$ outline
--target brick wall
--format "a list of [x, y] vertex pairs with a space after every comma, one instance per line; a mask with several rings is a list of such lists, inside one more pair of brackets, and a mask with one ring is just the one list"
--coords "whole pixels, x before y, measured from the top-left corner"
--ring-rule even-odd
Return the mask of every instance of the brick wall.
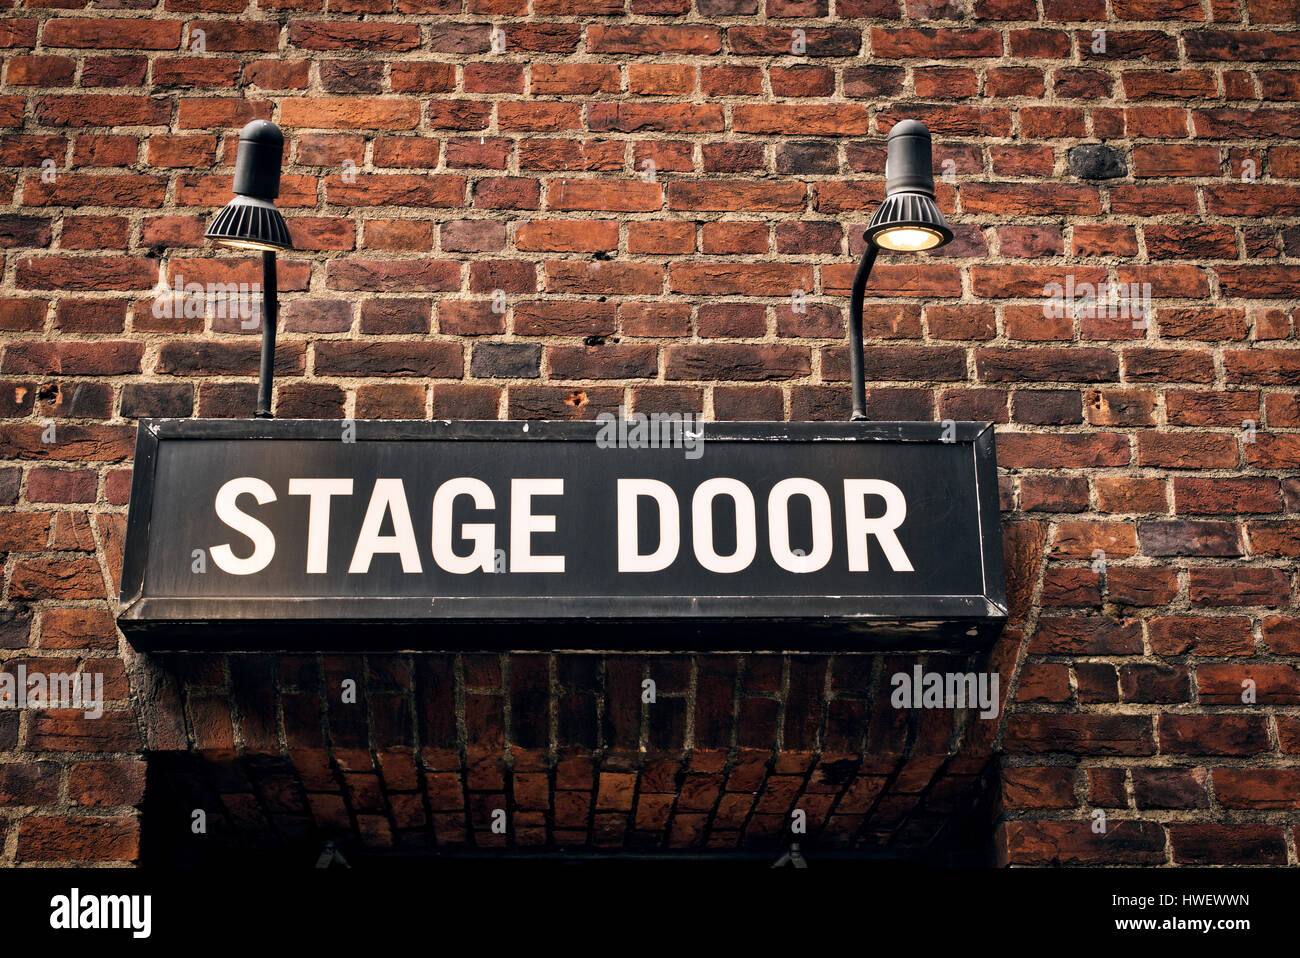
[[[720, 849], [777, 846], [790, 809], [806, 810], [812, 844], [910, 854], [946, 846], [974, 815], [1001, 863], [1295, 863], [1300, 784], [1300, 630], [1294, 564], [1300, 552], [1300, 359], [1295, 328], [1300, 269], [1300, 18], [1295, 0], [842, 0], [619, 0], [125, 0], [9, 3], [0, 20], [0, 248], [4, 264], [0, 317], [0, 546], [5, 556], [0, 651], [5, 668], [102, 671], [113, 707], [97, 722], [61, 711], [0, 711], [0, 863], [137, 861], [144, 847], [202, 848], [181, 823], [207, 809], [213, 845], [283, 847], [337, 833], [364, 848], [573, 845]], [[889, 709], [883, 679], [912, 660], [866, 656], [416, 656], [146, 659], [133, 655], [111, 624], [136, 417], [249, 415], [254, 404], [258, 335], [234, 319], [153, 310], [158, 283], [256, 282], [256, 261], [203, 246], [204, 221], [229, 198], [234, 135], [251, 118], [275, 119], [288, 137], [281, 199], [299, 251], [281, 258], [280, 418], [585, 418], [615, 407], [702, 412], [715, 419], [842, 419], [847, 408], [845, 302], [865, 223], [883, 192], [884, 133], [900, 117], [922, 118], [935, 133], [939, 197], [957, 240], [935, 256], [882, 256], [866, 304], [869, 411], [874, 418], [995, 420], [1014, 621], [989, 658], [1009, 699], [1000, 721]], [[1044, 316], [1043, 287], [1073, 281], [1151, 284], [1152, 319]], [[493, 835], [487, 818], [500, 806], [512, 816], [509, 838]], [[360, 682], [358, 706], [337, 701], [342, 676]], [[637, 694], [649, 675], [664, 693], [653, 706]]]

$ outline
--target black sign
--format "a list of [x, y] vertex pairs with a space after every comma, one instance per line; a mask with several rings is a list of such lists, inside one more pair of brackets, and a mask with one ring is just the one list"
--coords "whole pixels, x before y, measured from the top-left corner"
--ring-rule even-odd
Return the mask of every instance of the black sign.
[[946, 649], [983, 647], [1002, 628], [1006, 611], [992, 427], [983, 423], [703, 423], [695, 417], [604, 417], [598, 422], [337, 422], [289, 420], [160, 420], [140, 422], [126, 544], [119, 625], [141, 649], [591, 649], [614, 650]]

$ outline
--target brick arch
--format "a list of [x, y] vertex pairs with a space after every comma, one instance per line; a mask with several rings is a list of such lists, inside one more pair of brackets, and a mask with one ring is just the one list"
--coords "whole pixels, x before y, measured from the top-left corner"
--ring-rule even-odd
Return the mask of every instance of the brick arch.
[[[969, 716], [951, 711], [907, 712], [889, 707], [887, 676], [917, 660], [895, 655], [781, 655], [428, 654], [309, 656], [193, 655], [151, 657], [152, 702], [144, 711], [149, 729], [151, 806], [146, 804], [145, 851], [198, 856], [253, 850], [306, 855], [311, 843], [333, 839], [362, 852], [411, 852], [460, 849], [739, 850], [776, 852], [788, 840], [792, 809], [805, 811], [809, 847], [905, 856], [972, 852], [964, 828], [987, 789], [991, 752], [962, 745], [973, 738]], [[193, 839], [174, 830], [197, 807], [208, 813], [209, 835]], [[930, 656], [931, 668], [971, 668], [969, 656]], [[491, 831], [495, 809], [506, 811], [507, 834]], [[656, 702], [642, 702], [643, 681], [656, 683]], [[343, 682], [356, 682], [356, 703], [342, 701]]]

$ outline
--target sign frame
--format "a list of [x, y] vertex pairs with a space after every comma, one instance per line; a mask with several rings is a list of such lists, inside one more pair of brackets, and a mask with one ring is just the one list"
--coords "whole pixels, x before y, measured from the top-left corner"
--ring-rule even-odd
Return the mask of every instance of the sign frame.
[[[340, 440], [340, 420], [212, 419], [147, 419], [139, 420], [117, 623], [136, 650], [286, 652], [309, 650], [371, 652], [430, 651], [607, 651], [611, 652], [900, 651], [972, 652], [987, 648], [1006, 625], [1007, 603], [993, 425], [986, 422], [704, 422], [706, 451], [710, 442], [851, 442], [956, 443], [970, 446], [977, 508], [983, 594], [844, 596], [612, 596], [239, 598], [148, 596], [144, 591], [160, 443], [191, 440]], [[354, 420], [355, 441], [491, 441], [595, 442], [601, 424], [595, 421], [546, 421]], [[373, 641], [375, 629], [385, 629], [385, 639]]]

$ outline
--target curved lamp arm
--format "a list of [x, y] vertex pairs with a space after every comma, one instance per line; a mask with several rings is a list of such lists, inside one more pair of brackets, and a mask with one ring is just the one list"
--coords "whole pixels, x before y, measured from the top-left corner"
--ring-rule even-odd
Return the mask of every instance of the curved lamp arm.
[[205, 237], [223, 245], [246, 251], [260, 251], [262, 255], [262, 341], [259, 368], [259, 385], [256, 418], [272, 418], [272, 396], [278, 304], [276, 250], [293, 250], [293, 242], [286, 222], [274, 203], [279, 194], [284, 138], [279, 126], [265, 120], [253, 120], [240, 133], [233, 185], [235, 196], [214, 218], [205, 231]]
[[865, 233], [866, 247], [854, 278], [850, 298], [849, 337], [852, 421], [866, 420], [863, 345], [863, 303], [866, 285], [880, 247], [903, 253], [937, 249], [953, 240], [953, 234], [935, 203], [930, 132], [922, 122], [904, 119], [892, 127], [887, 139], [885, 198], [868, 225]]
[[851, 421], [866, 421], [865, 402], [865, 385], [863, 351], [863, 303], [866, 285], [879, 249], [869, 240], [854, 277], [850, 298], [849, 335], [849, 353], [852, 407]]

